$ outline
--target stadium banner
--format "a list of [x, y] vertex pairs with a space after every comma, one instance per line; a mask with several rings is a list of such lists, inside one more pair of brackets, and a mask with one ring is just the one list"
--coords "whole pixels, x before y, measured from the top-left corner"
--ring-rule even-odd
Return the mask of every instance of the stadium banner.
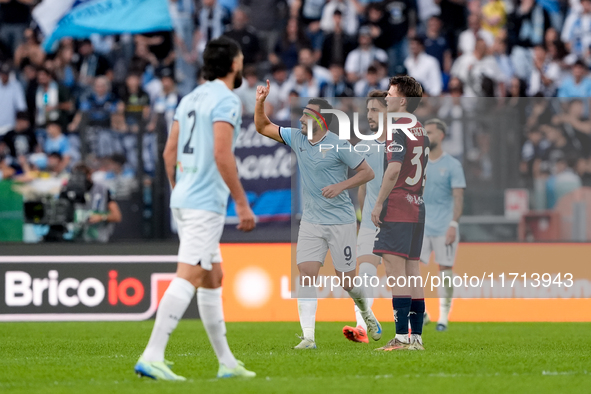
[[172, 30], [172, 21], [169, 13], [167, 0], [43, 0], [33, 11], [33, 17], [45, 36], [43, 47], [46, 52], [51, 52], [56, 42], [65, 37], [86, 38], [95, 33], [106, 35], [129, 33], [133, 34], [157, 31]]
[[[291, 215], [291, 178], [294, 168], [290, 148], [276, 141], [265, 137], [257, 133], [252, 116], [243, 116], [241, 130], [236, 142], [235, 153], [239, 176], [258, 223], [283, 222], [288, 226]], [[232, 199], [228, 205], [226, 224], [235, 224], [238, 222], [234, 203]], [[290, 123], [276, 122], [282, 126], [288, 126]]]
[[[143, 320], [153, 317], [161, 297], [174, 276], [176, 255], [120, 255], [62, 256], [58, 254], [41, 256], [0, 256], [0, 321], [66, 321]], [[224, 278], [223, 283], [223, 296], [226, 321], [298, 321], [297, 302], [292, 296], [291, 277], [297, 276], [290, 265], [292, 250], [291, 244], [222, 244]], [[574, 290], [549, 295], [545, 287], [545, 297], [534, 298], [541, 294], [527, 293], [510, 287], [512, 279], [506, 279], [504, 291], [497, 294], [484, 290], [457, 289], [458, 298], [454, 302], [450, 317], [451, 321], [478, 322], [494, 322], [591, 321], [591, 276], [588, 271], [573, 274]], [[456, 274], [476, 270], [500, 273], [521, 272], [517, 267], [522, 267], [524, 261], [532, 261], [531, 268], [555, 273], [561, 271], [566, 261], [580, 261], [580, 256], [591, 255], [591, 244], [489, 244], [460, 244], [455, 268]], [[353, 303], [341, 288], [320, 288], [327, 298], [319, 301], [317, 315], [318, 321], [346, 321], [354, 319]], [[392, 321], [390, 290], [386, 287], [379, 287], [373, 309], [379, 320]], [[438, 298], [427, 298], [427, 307], [433, 320], [438, 318]], [[422, 277], [437, 276], [439, 268], [432, 262], [423, 268]], [[194, 302], [184, 317], [198, 317]], [[382, 264], [377, 271], [381, 284], [386, 282]], [[331, 264], [325, 264], [319, 275], [327, 275], [332, 269]], [[122, 247], [112, 244], [114, 251]], [[469, 291], [470, 298], [461, 298]], [[561, 313], [548, 313], [553, 310]]]

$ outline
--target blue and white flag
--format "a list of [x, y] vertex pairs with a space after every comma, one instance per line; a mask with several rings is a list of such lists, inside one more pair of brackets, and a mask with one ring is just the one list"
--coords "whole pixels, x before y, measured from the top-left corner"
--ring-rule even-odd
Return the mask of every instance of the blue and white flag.
[[86, 38], [95, 33], [106, 35], [125, 33], [141, 33], [155, 31], [172, 30], [172, 23], [168, 8], [168, 0], [44, 0], [33, 11], [33, 16], [45, 36], [43, 47], [46, 52], [50, 52], [55, 42], [65, 37]]

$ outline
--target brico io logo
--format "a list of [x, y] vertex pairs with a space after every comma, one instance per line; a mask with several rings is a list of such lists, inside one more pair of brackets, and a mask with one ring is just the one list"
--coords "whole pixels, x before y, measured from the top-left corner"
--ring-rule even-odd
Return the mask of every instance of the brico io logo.
[[42, 306], [45, 299], [50, 306], [56, 306], [60, 305], [71, 307], [81, 304], [87, 307], [95, 307], [101, 304], [107, 295], [108, 304], [115, 306], [120, 303], [127, 306], [137, 305], [144, 298], [145, 290], [144, 286], [137, 278], [129, 277], [118, 281], [118, 271], [114, 270], [108, 272], [107, 290], [104, 283], [97, 278], [91, 277], [80, 280], [69, 277], [60, 280], [58, 270], [50, 270], [45, 278], [33, 278], [29, 273], [22, 271], [5, 271], [5, 304], [10, 307], [31, 305]]

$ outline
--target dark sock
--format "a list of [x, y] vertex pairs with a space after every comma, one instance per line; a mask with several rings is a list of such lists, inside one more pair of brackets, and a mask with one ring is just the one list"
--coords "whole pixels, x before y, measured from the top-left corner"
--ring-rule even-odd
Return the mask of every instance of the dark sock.
[[412, 330], [412, 334], [416, 334], [421, 335], [422, 333], [423, 324], [425, 308], [425, 303], [424, 299], [412, 299], [410, 307], [410, 314], [409, 318]]
[[411, 298], [406, 296], [399, 296], [397, 297], [393, 297], [392, 300], [396, 329], [396, 334], [408, 334], [408, 329], [409, 315], [411, 304]]

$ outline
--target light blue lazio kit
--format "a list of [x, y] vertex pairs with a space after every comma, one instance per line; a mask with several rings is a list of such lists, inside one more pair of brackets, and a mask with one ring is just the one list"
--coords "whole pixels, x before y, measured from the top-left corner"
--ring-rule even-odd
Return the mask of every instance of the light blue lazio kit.
[[307, 137], [298, 129], [280, 127], [280, 134], [284, 142], [291, 147], [297, 158], [301, 178], [303, 195], [303, 212], [302, 221], [314, 224], [327, 225], [335, 225], [355, 223], [356, 218], [352, 202], [346, 190], [333, 198], [326, 198], [322, 196], [322, 189], [327, 186], [348, 180], [348, 168], [355, 169], [364, 161], [363, 157], [353, 150], [348, 141], [339, 139], [337, 135], [331, 132], [327, 132], [323, 139], [312, 145]]
[[432, 237], [445, 235], [450, 223], [453, 218], [453, 198], [452, 189], [457, 188], [466, 188], [466, 183], [462, 166], [458, 160], [447, 154], [443, 153], [441, 157], [435, 161], [430, 160], [426, 170], [426, 182], [423, 197], [426, 211], [425, 228], [425, 236]]
[[382, 183], [384, 171], [385, 153], [385, 142], [373, 141], [361, 141], [356, 146], [357, 150], [365, 159], [374, 172], [375, 176], [373, 179], [366, 184], [366, 192], [362, 214], [361, 227], [371, 229], [375, 231], [376, 227], [371, 220], [371, 213], [375, 205]]
[[202, 84], [182, 99], [176, 111], [174, 119], [179, 122], [180, 127], [177, 154], [176, 184], [171, 196], [170, 208], [183, 208], [204, 210], [222, 214], [226, 213], [229, 194], [229, 190], [218, 170], [214, 157], [214, 143], [213, 124], [220, 121], [230, 123], [234, 128], [232, 151], [239, 132], [241, 123], [241, 103], [237, 95], [230, 90], [221, 80], [215, 80]]

